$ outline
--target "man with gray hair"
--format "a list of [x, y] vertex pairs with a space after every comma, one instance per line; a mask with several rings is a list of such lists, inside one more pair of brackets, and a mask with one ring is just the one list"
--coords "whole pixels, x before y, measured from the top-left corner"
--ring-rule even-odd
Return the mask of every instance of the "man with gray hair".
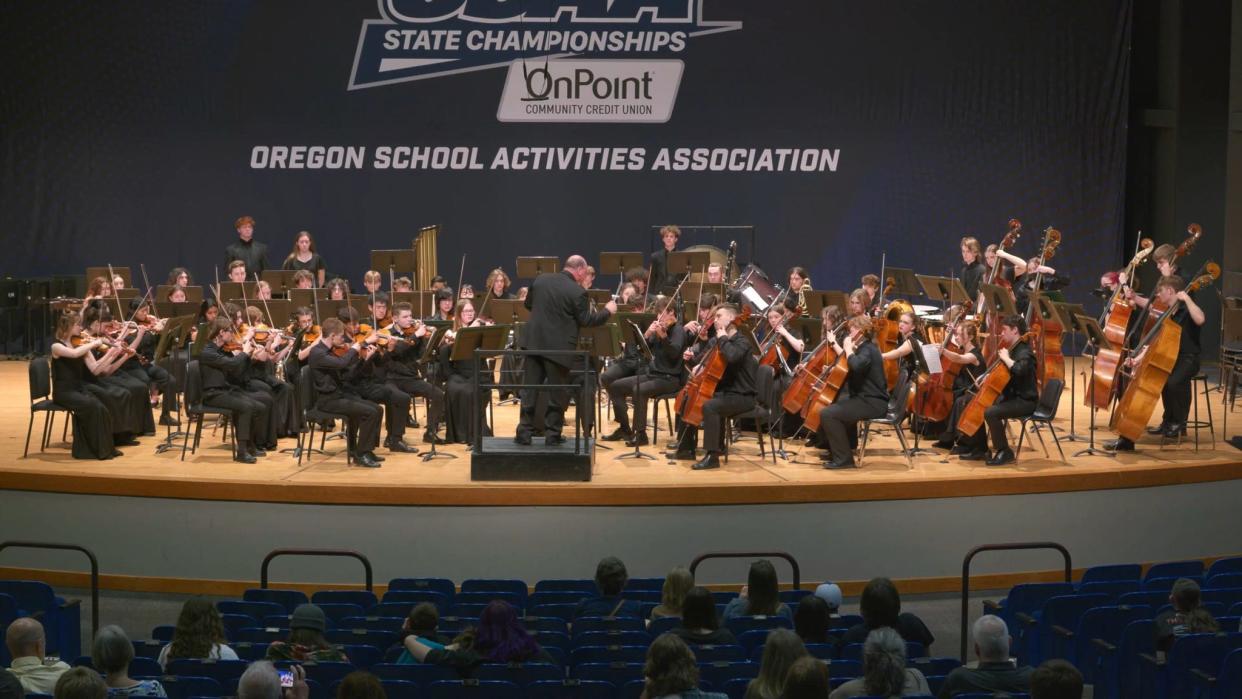
[[[617, 308], [615, 301], [609, 301], [602, 311], [592, 311], [587, 293], [582, 283], [590, 274], [590, 267], [582, 256], [572, 255], [565, 261], [562, 272], [540, 274], [532, 284], [523, 305], [532, 312], [522, 332], [521, 347], [528, 350], [571, 351], [577, 348], [579, 328], [603, 325]], [[536, 387], [545, 384], [570, 385], [570, 371], [575, 367], [572, 355], [535, 355], [525, 357], [521, 397], [520, 421], [515, 434], [515, 442], [526, 446], [531, 443], [538, 392]], [[568, 395], [565, 389], [550, 390], [544, 420], [546, 445], [553, 446], [565, 442], [562, 432]], [[592, 410], [587, 406], [579, 406], [578, 410]]]
[[976, 668], [958, 667], [947, 676], [937, 699], [948, 699], [962, 693], [1003, 691], [1008, 692], [1030, 692], [1032, 670], [1029, 666], [1015, 667], [1009, 657], [1011, 639], [1005, 621], [995, 615], [985, 615], [977, 619], [972, 628], [975, 652], [979, 661]]
[[283, 699], [302, 699], [307, 699], [309, 695], [309, 687], [305, 680], [305, 671], [299, 664], [289, 668], [293, 675], [293, 685], [283, 689], [279, 672], [270, 661], [263, 660], [251, 663], [238, 681], [237, 699]]
[[8, 671], [17, 677], [26, 693], [52, 694], [59, 677], [71, 668], [65, 663], [58, 661], [49, 662], [46, 658], [46, 638], [42, 624], [34, 618], [24, 617], [12, 622], [6, 632], [6, 645], [13, 660]]

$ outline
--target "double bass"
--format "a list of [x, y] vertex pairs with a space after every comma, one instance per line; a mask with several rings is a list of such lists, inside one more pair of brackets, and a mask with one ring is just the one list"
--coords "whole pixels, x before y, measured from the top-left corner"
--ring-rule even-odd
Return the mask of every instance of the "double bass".
[[[1113, 414], [1109, 427], [1123, 437], [1136, 442], [1143, 434], [1157, 402], [1178, 357], [1182, 328], [1176, 323], [1165, 321], [1177, 311], [1180, 304], [1178, 300], [1156, 321], [1152, 330], [1145, 335], [1141, 344], [1143, 357], [1133, 369], [1130, 380]], [[1220, 267], [1209, 260], [1186, 288], [1186, 293], [1192, 293], [1205, 286], [1210, 285], [1220, 276]]]
[[[1125, 340], [1133, 310], [1133, 302], [1126, 299], [1123, 292], [1125, 284], [1119, 284], [1106, 308], [1103, 329], [1104, 335], [1114, 346], [1097, 348], [1092, 370], [1091, 385], [1084, 393], [1083, 405], [1095, 409], [1107, 409], [1114, 397], [1118, 386], [1117, 373], [1126, 351]], [[1137, 268], [1150, 254], [1154, 248], [1154, 242], [1145, 238], [1139, 241], [1139, 248], [1124, 271], [1128, 283]]]
[[[982, 345], [985, 361], [992, 362], [999, 346], [999, 319], [989, 314], [983, 321], [988, 330]], [[998, 253], [1005, 251], [1013, 247], [1021, 236], [1022, 224], [1018, 219], [1010, 219], [1008, 223], [1008, 230], [998, 247]], [[1011, 289], [1012, 285], [1001, 273], [1005, 261], [998, 254], [988, 274], [985, 283]], [[983, 308], [983, 297], [981, 292], [975, 306], [978, 312]]]
[[[1040, 311], [1038, 298], [1042, 293], [1043, 272], [1036, 272], [1034, 286], [1030, 293], [1026, 320], [1033, 339], [1033, 348], [1036, 358], [1036, 377], [1037, 385], [1041, 390], [1047, 380], [1054, 379], [1064, 380], [1064, 358], [1062, 352], [1062, 347], [1064, 328], [1056, 316], [1045, 318]], [[1061, 233], [1056, 229], [1050, 227], [1045, 230], [1045, 235], [1039, 258], [1041, 265], [1052, 258], [1061, 241]]]
[[[687, 382], [679, 392], [675, 402], [675, 409], [684, 423], [700, 427], [703, 420], [702, 406], [713, 397], [719, 381], [723, 378], [726, 367], [725, 358], [720, 353], [718, 345], [714, 345], [705, 354]], [[746, 322], [750, 315], [750, 307], [746, 305], [730, 324], [736, 326]]]
[[[1202, 235], [1202, 227], [1196, 223], [1190, 223], [1187, 229], [1188, 236], [1176, 249], [1172, 259], [1174, 263], [1189, 253], [1197, 243]], [[1146, 308], [1140, 336], [1145, 337], [1151, 332], [1159, 318], [1167, 310], [1162, 303], [1153, 298]]]
[[1118, 345], [1123, 345], [1134, 307], [1133, 302], [1126, 299], [1124, 292], [1139, 266], [1144, 262], [1154, 249], [1154, 242], [1149, 238], [1142, 238], [1138, 243], [1138, 248], [1124, 271], [1126, 283], [1119, 283], [1106, 305], [1105, 314], [1100, 323], [1106, 338], [1111, 342]]

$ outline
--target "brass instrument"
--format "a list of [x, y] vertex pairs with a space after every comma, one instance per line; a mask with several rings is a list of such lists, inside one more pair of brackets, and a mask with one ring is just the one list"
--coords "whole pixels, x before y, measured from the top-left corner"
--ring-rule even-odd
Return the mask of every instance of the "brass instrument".
[[438, 224], [421, 228], [412, 244], [415, 253], [414, 288], [419, 289], [430, 289], [431, 281], [438, 273], [437, 254]]

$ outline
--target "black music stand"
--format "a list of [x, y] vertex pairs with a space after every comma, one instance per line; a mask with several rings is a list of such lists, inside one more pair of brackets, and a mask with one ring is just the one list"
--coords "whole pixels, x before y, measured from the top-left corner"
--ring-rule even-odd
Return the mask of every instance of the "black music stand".
[[[626, 321], [622, 331], [627, 333], [643, 359], [649, 366], [653, 359], [653, 354], [645, 338], [644, 333], [640, 326], [631, 321]], [[655, 461], [656, 457], [642, 452], [637, 437], [637, 433], [633, 433], [634, 441], [634, 451], [618, 455], [617, 460], [634, 459], [643, 459]], [[640, 368], [635, 375], [636, 379], [634, 399], [635, 407], [641, 395], [641, 385], [644, 372]], [[655, 417], [658, 422], [658, 411]], [[643, 400], [648, 400], [644, 395]], [[644, 428], [644, 438], [646, 433]]]
[[303, 307], [314, 308], [316, 297], [321, 302], [328, 301], [328, 289], [320, 287], [309, 289], [288, 289], [287, 292], [288, 299], [294, 307]]
[[806, 315], [817, 319], [821, 318], [823, 309], [829, 306], [836, 305], [843, 314], [847, 311], [848, 297], [844, 292], [832, 290], [808, 290], [803, 294], [806, 304]]
[[[289, 290], [297, 288], [293, 277], [297, 274], [297, 270], [282, 270], [265, 270], [260, 273], [260, 280], [268, 283], [271, 288], [273, 294], [287, 294]], [[314, 281], [317, 282], [317, 277], [314, 277]]]
[[554, 256], [526, 256], [516, 258], [516, 277], [526, 279], [533, 279], [544, 273], [556, 273], [561, 267], [559, 258]]
[[155, 305], [156, 314], [161, 318], [174, 318], [186, 315], [196, 316], [201, 303], [181, 302], [183, 303], [161, 302], [157, 302]]
[[599, 305], [606, 305], [609, 301], [613, 300], [613, 295], [611, 291], [606, 289], [587, 289], [588, 298]]
[[[471, 399], [473, 410], [471, 418], [475, 422], [474, 431], [474, 449], [481, 452], [482, 444], [484, 419], [478, 403], [479, 397], [479, 377], [481, 371], [490, 371], [487, 356], [477, 356], [475, 350], [491, 351], [503, 349], [511, 329], [509, 324], [460, 328], [455, 335], [450, 361], [461, 361], [466, 360], [477, 363]], [[489, 380], [488, 395], [489, 405], [491, 389]], [[447, 414], [451, 420], [451, 410]]]
[[957, 303], [963, 303], [969, 300], [965, 289], [960, 280], [954, 277], [942, 277], [926, 275], [914, 275], [929, 300], [940, 303], [942, 310], [942, 314], [946, 312], [947, 308]]
[[417, 269], [415, 251], [411, 249], [387, 249], [383, 250], [370, 250], [370, 270], [387, 270], [389, 278], [389, 290], [392, 290], [393, 280], [397, 271], [411, 273]]
[[618, 294], [620, 288], [624, 285], [625, 275], [628, 270], [644, 267], [644, 257], [642, 252], [600, 252], [600, 268], [599, 273], [603, 275], [610, 274], [619, 274]]
[[[912, 382], [917, 393], [918, 379], [918, 374], [923, 373], [930, 377], [934, 375], [923, 353], [923, 344], [913, 333], [909, 339], [912, 349], [915, 367], [913, 376], [907, 374], [907, 381]], [[917, 455], [923, 454], [940, 455], [932, 450], [920, 448], [921, 430], [913, 429], [914, 425], [913, 415], [909, 419], [915, 436], [913, 446], [908, 450], [911, 458]], [[922, 399], [918, 401], [919, 405], [916, 408], [916, 414], [922, 411], [925, 406], [927, 394], [924, 392]], [[901, 429], [899, 425], [895, 425], [893, 429]]]
[[1001, 316], [1016, 315], [1017, 311], [1013, 298], [1009, 291], [1003, 287], [980, 282], [980, 292], [984, 299], [984, 306], [987, 313], [997, 314]]
[[[681, 275], [688, 275], [695, 272], [704, 272], [711, 261], [709, 252], [704, 250], [696, 251], [680, 251], [667, 252], [666, 270], [668, 274], [664, 284], [675, 286], [681, 279]], [[648, 288], [648, 293], [654, 291]]]
[[[886, 267], [884, 271], [886, 277], [893, 279], [894, 283], [893, 295], [916, 296], [922, 296], [924, 292], [915, 274], [912, 269], [893, 267]], [[881, 285], [886, 285], [887, 280], [881, 280]]]
[[216, 290], [217, 294], [217, 300], [222, 299], [240, 299], [244, 298], [248, 301], [257, 297], [257, 282], [250, 281], [242, 282], [237, 282], [225, 281], [220, 283]]
[[[604, 325], [579, 328], [579, 335], [576, 349], [589, 352], [591, 357], [595, 359], [615, 358], [621, 354], [621, 337], [623, 330], [619, 322], [613, 322], [617, 316], [612, 316]], [[588, 393], [596, 398], [596, 402], [592, 409], [595, 415], [594, 424], [597, 430], [602, 430], [603, 418], [602, 404], [598, 399], [598, 386]], [[589, 365], [584, 368], [584, 382], [586, 374], [594, 374], [593, 366]], [[585, 406], [577, 406], [578, 399], [575, 399], [576, 415], [583, 410]], [[536, 408], [537, 415], [542, 415], [543, 411], [542, 406]], [[608, 446], [600, 444], [600, 448], [611, 450]]]
[[531, 312], [525, 306], [523, 300], [509, 299], [493, 299], [489, 304], [493, 319], [497, 323], [503, 323], [507, 324], [528, 322]]
[[[158, 365], [178, 348], [184, 345], [196, 318], [196, 312], [176, 317], [170, 317], [165, 321], [165, 325], [152, 358], [152, 363]], [[156, 454], [162, 453], [173, 448], [176, 440], [185, 438], [186, 434], [180, 430], [174, 431], [170, 426], [162, 443], [156, 446]], [[177, 401], [179, 419], [181, 401]]]
[[93, 279], [97, 277], [104, 277], [111, 284], [112, 278], [111, 274], [113, 272], [122, 277], [127, 287], [133, 288], [132, 274], [129, 266], [111, 266], [111, 273], [108, 264], [99, 266], [88, 266], [85, 271], [87, 287]]
[[[187, 286], [183, 288], [185, 294], [187, 303], [200, 304], [204, 298], [204, 288], [201, 286]], [[170, 285], [157, 285], [155, 292], [155, 299], [157, 302], [166, 302], [168, 295], [176, 286]]]
[[684, 301], [697, 304], [702, 296], [710, 293], [714, 294], [719, 302], [725, 302], [725, 285], [722, 283], [704, 283], [700, 285], [690, 280], [683, 286], [680, 294]]
[[806, 345], [807, 350], [818, 343], [823, 333], [823, 323], [822, 318], [819, 314], [812, 316], [810, 314], [791, 319], [788, 324], [792, 329], [796, 329], [797, 332]]
[[[436, 361], [439, 348], [446, 332], [450, 329], [451, 324], [436, 327], [428, 326], [432, 331], [427, 337], [427, 341], [421, 354], [416, 361], [421, 365], [425, 366], [430, 363]], [[436, 443], [438, 439], [432, 439], [431, 449], [420, 456], [424, 463], [436, 458], [443, 458], [456, 459], [457, 455], [446, 452], [438, 452]], [[426, 430], [435, 438], [438, 434], [439, 425], [434, 425], [429, 422]], [[445, 405], [444, 416], [446, 426], [451, 417], [451, 412]], [[429, 374], [424, 370], [425, 376]]]
[[[1096, 349], [1092, 353], [1092, 377], [1094, 373], [1099, 349], [1113, 349], [1112, 344], [1105, 336], [1097, 320], [1084, 314], [1073, 315], [1073, 325], [1076, 331], [1084, 334], [1087, 338], [1087, 346]], [[1091, 405], [1088, 447], [1073, 454], [1074, 458], [1084, 455], [1101, 455], [1113, 458], [1117, 456], [1116, 452], [1095, 448], [1096, 416], [1094, 379], [1087, 390]], [[1073, 427], [1071, 421], [1071, 433]], [[1121, 370], [1120, 365], [1117, 370]]]
[[195, 338], [190, 347], [189, 354], [189, 359], [193, 359], [198, 357], [206, 343], [209, 332], [210, 324], [206, 322], [197, 323], [197, 329]]

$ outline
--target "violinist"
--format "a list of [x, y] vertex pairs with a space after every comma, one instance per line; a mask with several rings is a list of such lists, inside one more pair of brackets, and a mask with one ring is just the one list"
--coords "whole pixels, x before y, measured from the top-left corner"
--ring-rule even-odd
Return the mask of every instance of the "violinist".
[[[491, 377], [486, 364], [483, 365], [483, 374], [479, 376], [479, 394], [476, 402], [471, 394], [475, 375], [475, 363], [473, 359], [455, 361], [451, 359], [457, 331], [467, 327], [476, 327], [476, 310], [471, 300], [461, 300], [456, 304], [452, 331], [446, 334], [437, 352], [441, 375], [445, 378], [445, 389], [447, 416], [445, 441], [452, 443], [469, 444], [473, 442], [475, 425], [482, 421], [485, 436], [490, 436], [491, 432], [485, 420], [487, 396], [490, 391]], [[471, 411], [476, 404], [478, 413]]]
[[208, 325], [218, 317], [220, 308], [214, 298], [205, 298], [200, 304], [196, 319], [195, 325], [186, 341], [186, 348], [196, 342], [199, 330], [204, 324]]
[[881, 282], [878, 276], [874, 274], [866, 274], [861, 277], [860, 286], [868, 295], [869, 299], [868, 308], [878, 313], [884, 309], [879, 308], [881, 292]]
[[[322, 335], [310, 351], [308, 363], [317, 397], [315, 406], [323, 411], [347, 415], [348, 442], [352, 447], [351, 455], [360, 466], [378, 469], [381, 457], [374, 455], [374, 449], [378, 446], [382, 411], [378, 405], [363, 398], [345, 379], [345, 374], [359, 364], [362, 343], [352, 336], [347, 343], [344, 324], [337, 318], [327, 318], [321, 323]], [[341, 357], [333, 353], [333, 348], [347, 347]]]
[[452, 289], [443, 287], [435, 291], [434, 298], [434, 311], [428, 320], [439, 321], [449, 321], [453, 320], [454, 308], [454, 295]]
[[118, 292], [126, 287], [126, 283], [124, 277], [118, 273], [112, 276], [111, 285], [114, 294], [120, 293]]
[[315, 287], [314, 281], [314, 277], [310, 271], [304, 270], [298, 270], [293, 275], [292, 280], [296, 289], [311, 289]]
[[255, 300], [260, 301], [272, 301], [272, 290], [270, 284], [266, 281], [261, 280], [256, 283], [255, 292]]
[[963, 262], [963, 267], [960, 274], [961, 281], [967, 293], [967, 297], [971, 299], [977, 298], [979, 291], [979, 285], [985, 278], [987, 269], [983, 262], [983, 257], [979, 241], [973, 237], [967, 236], [960, 239], [960, 251]]
[[183, 267], [176, 267], [169, 271], [166, 283], [167, 286], [176, 286], [187, 287], [193, 285], [192, 276], [187, 268]]
[[179, 424], [172, 414], [176, 409], [176, 396], [175, 383], [171, 374], [154, 362], [154, 355], [159, 339], [159, 334], [164, 328], [164, 321], [155, 318], [150, 313], [150, 308], [144, 297], [135, 297], [130, 300], [130, 308], [136, 325], [147, 330], [135, 347], [136, 355], [123, 365], [122, 370], [130, 372], [148, 384], [153, 406], [159, 393], [163, 394], [162, 409], [158, 424], [164, 426], [175, 426]]
[[[1200, 370], [1201, 338], [1201, 326], [1207, 321], [1204, 312], [1195, 301], [1192, 294], [1185, 291], [1186, 284], [1182, 278], [1176, 275], [1166, 275], [1161, 278], [1154, 288], [1155, 297], [1167, 308], [1180, 301], [1180, 306], [1168, 320], [1181, 326], [1181, 335], [1177, 358], [1161, 392], [1164, 413], [1159, 427], [1147, 429], [1148, 434], [1157, 434], [1174, 439], [1186, 433], [1186, 423], [1193, 400], [1192, 379]], [[1134, 451], [1134, 441], [1120, 435], [1117, 440], [1106, 442], [1106, 448], [1116, 451]], [[1126, 365], [1132, 367], [1141, 364], [1149, 347], [1144, 346], [1133, 356], [1126, 360]], [[1171, 264], [1166, 261], [1163, 268], [1168, 268]]]
[[[202, 379], [204, 405], [232, 411], [237, 445], [233, 460], [253, 465], [258, 457], [266, 455], [266, 449], [275, 447], [275, 443], [265, 443], [270, 430], [269, 420], [272, 413], [272, 398], [269, 393], [252, 390], [249, 386], [248, 372], [252, 357], [247, 352], [252, 346], [250, 336], [236, 337], [234, 326], [227, 318], [218, 317], [208, 325], [208, 340], [198, 358]], [[235, 341], [244, 348], [235, 354], [224, 349], [225, 345]]]
[[708, 292], [701, 296], [698, 305], [696, 318], [684, 323], [685, 342], [683, 351], [689, 350], [691, 355], [686, 361], [692, 366], [696, 364], [710, 341], [716, 334], [716, 327], [714, 321], [714, 313], [719, 301], [715, 294]]
[[307, 362], [310, 352], [318, 338], [315, 333], [320, 330], [314, 325], [313, 309], [306, 307], [298, 307], [294, 312], [295, 320], [288, 329], [288, 333], [294, 337], [294, 344], [296, 351], [292, 353], [286, 364], [285, 374], [287, 379], [295, 385], [302, 366]]
[[347, 301], [350, 293], [350, 288], [348, 282], [344, 279], [338, 277], [329, 282], [326, 287], [327, 295], [328, 300], [340, 300]]
[[413, 282], [407, 277], [397, 277], [393, 283], [393, 292], [413, 292]]
[[178, 285], [171, 288], [167, 291], [165, 301], [172, 303], [185, 303], [187, 299], [185, 287]]
[[[960, 435], [958, 444], [962, 447], [961, 459], [974, 461], [985, 460], [988, 466], [997, 466], [1011, 463], [1017, 459], [1008, 444], [1003, 420], [1021, 418], [1031, 415], [1036, 408], [1038, 397], [1036, 378], [1036, 359], [1033, 350], [1023, 338], [1027, 330], [1025, 319], [1020, 314], [1003, 317], [1000, 322], [1000, 337], [1001, 345], [997, 352], [997, 361], [1001, 362], [1009, 369], [1010, 377], [998, 400], [984, 411], [987, 433], [982, 427], [973, 435]], [[987, 450], [987, 437], [990, 433], [994, 452], [989, 456]]]
[[515, 297], [508, 291], [511, 285], [511, 281], [508, 275], [500, 268], [496, 268], [489, 273], [486, 284], [491, 299], [510, 300]]
[[386, 351], [380, 347], [381, 337], [373, 326], [359, 324], [357, 310], [347, 305], [338, 309], [338, 319], [344, 324], [345, 332], [359, 343], [361, 361], [355, 364], [345, 373], [344, 380], [348, 382], [355, 393], [362, 398], [384, 406], [387, 435], [383, 445], [391, 451], [399, 453], [417, 453], [417, 448], [408, 445], [403, 441], [410, 411], [411, 397], [386, 380], [389, 358]]
[[254, 340], [248, 351], [252, 360], [246, 371], [246, 387], [249, 391], [266, 393], [271, 397], [271, 404], [267, 432], [255, 434], [256, 441], [274, 450], [279, 437], [296, 436], [301, 426], [301, 416], [294, 398], [295, 391], [291, 382], [280, 379], [275, 368], [285, 361], [293, 344], [265, 324], [261, 309], [250, 305], [246, 310], [248, 326], [238, 326], [239, 332], [248, 333]]
[[[630, 440], [633, 436], [628, 421], [626, 402], [626, 396], [633, 394], [614, 391], [612, 387], [615, 382], [635, 377], [644, 363], [640, 349], [632, 342], [625, 340], [621, 356], [612, 360], [608, 367], [599, 374], [600, 384], [610, 397], [614, 419], [621, 425], [611, 433], [600, 437], [605, 441], [615, 441]], [[628, 339], [629, 333], [623, 330], [622, 337]], [[667, 303], [660, 307], [662, 313], [667, 307]], [[657, 302], [665, 299], [661, 297]]]
[[308, 231], [300, 231], [295, 239], [293, 248], [282, 264], [282, 270], [306, 271], [317, 283], [311, 286], [322, 286], [325, 280], [326, 266], [322, 257], [317, 253], [312, 236]]
[[[685, 330], [673, 315], [671, 298], [661, 297], [652, 304], [657, 317], [644, 330], [643, 334], [652, 354], [651, 362], [640, 362], [635, 375], [611, 380], [606, 385], [614, 410], [614, 415], [619, 425], [618, 430], [600, 438], [606, 441], [625, 440], [626, 446], [635, 447], [650, 444], [646, 433], [648, 405], [650, 397], [675, 393], [683, 384], [684, 368], [681, 356], [685, 345]], [[634, 408], [634, 419], [632, 427], [626, 408], [626, 397], [632, 398]]]
[[954, 405], [946, 421], [945, 429], [933, 446], [943, 449], [951, 449], [953, 454], [959, 455], [970, 451], [972, 447], [956, 445], [958, 419], [972, 395], [970, 391], [984, 370], [985, 362], [981, 349], [976, 345], [977, 325], [973, 320], [960, 318], [950, 323], [953, 327], [953, 340], [960, 352], [941, 347], [942, 359], [963, 365], [954, 379], [953, 387]]
[[424, 443], [445, 444], [445, 440], [437, 436], [444, 408], [444, 391], [423, 378], [420, 372], [419, 359], [423, 354], [431, 334], [431, 329], [414, 318], [411, 303], [399, 302], [393, 305], [393, 324], [387, 328], [394, 338], [400, 338], [389, 351], [390, 362], [387, 371], [387, 381], [403, 392], [413, 397], [423, 397], [427, 402], [427, 425], [422, 438]]
[[115, 371], [126, 359], [120, 346], [112, 346], [103, 352], [105, 338], [84, 335], [78, 314], [63, 314], [58, 318], [51, 350], [51, 364], [54, 386], [53, 403], [72, 411], [73, 428], [72, 456], [76, 459], [111, 459], [123, 455], [115, 446], [137, 443], [123, 425], [123, 417], [130, 412], [131, 394], [123, 388], [102, 383], [98, 379]]
[[241, 260], [235, 260], [229, 263], [227, 270], [229, 281], [236, 283], [244, 283], [247, 279], [247, 270], [246, 263]]
[[87, 302], [98, 299], [104, 299], [111, 298], [113, 294], [112, 286], [107, 277], [102, 276], [98, 276], [91, 281], [88, 287], [87, 294], [82, 301]]
[[[719, 350], [718, 356], [723, 360], [725, 368], [712, 397], [702, 405], [705, 456], [692, 466], [693, 470], [704, 470], [720, 468], [720, 453], [724, 450], [724, 419], [749, 411], [755, 406], [757, 362], [751, 351], [750, 343], [738, 329], [734, 322], [739, 314], [738, 308], [730, 304], [720, 304], [713, 311], [713, 324], [717, 333], [708, 345]], [[670, 456], [676, 459], [692, 460], [695, 456], [699, 428], [688, 424], [680, 424], [677, 451]], [[682, 358], [689, 359], [691, 350], [686, 349]]]
[[873, 330], [871, 318], [865, 314], [850, 317], [847, 326], [850, 334], [840, 344], [831, 333], [827, 338], [839, 356], [844, 356], [848, 366], [848, 397], [821, 409], [819, 443], [827, 445], [831, 458], [823, 464], [825, 469], [840, 469], [857, 468], [852, 451], [857, 445], [857, 421], [884, 417], [889, 397], [881, 353], [872, 340]]
[[87, 333], [93, 337], [105, 337], [109, 343], [123, 346], [123, 359], [114, 370], [97, 376], [98, 382], [125, 390], [131, 398], [127, 401], [128, 412], [122, 416], [114, 416], [114, 427], [136, 434], [155, 434], [155, 426], [151, 410], [148, 380], [146, 374], [122, 370], [135, 353], [135, 349], [145, 336], [145, 328], [139, 328], [128, 341], [120, 337], [122, 330], [113, 320], [110, 310], [104, 303], [88, 304], [83, 310], [83, 325]]
[[381, 291], [374, 294], [373, 298], [369, 298], [367, 306], [370, 317], [363, 319], [361, 323], [377, 329], [390, 327], [393, 322], [393, 318], [389, 313], [389, 297], [387, 293]]
[[[651, 290], [657, 293], [667, 293], [667, 290], [677, 286], [680, 281], [679, 275], [670, 276], [668, 272], [668, 254], [675, 251], [681, 234], [679, 227], [672, 225], [667, 225], [660, 228], [661, 248], [651, 254], [649, 259], [651, 286]], [[642, 292], [647, 292], [645, 275], [644, 273]]]

